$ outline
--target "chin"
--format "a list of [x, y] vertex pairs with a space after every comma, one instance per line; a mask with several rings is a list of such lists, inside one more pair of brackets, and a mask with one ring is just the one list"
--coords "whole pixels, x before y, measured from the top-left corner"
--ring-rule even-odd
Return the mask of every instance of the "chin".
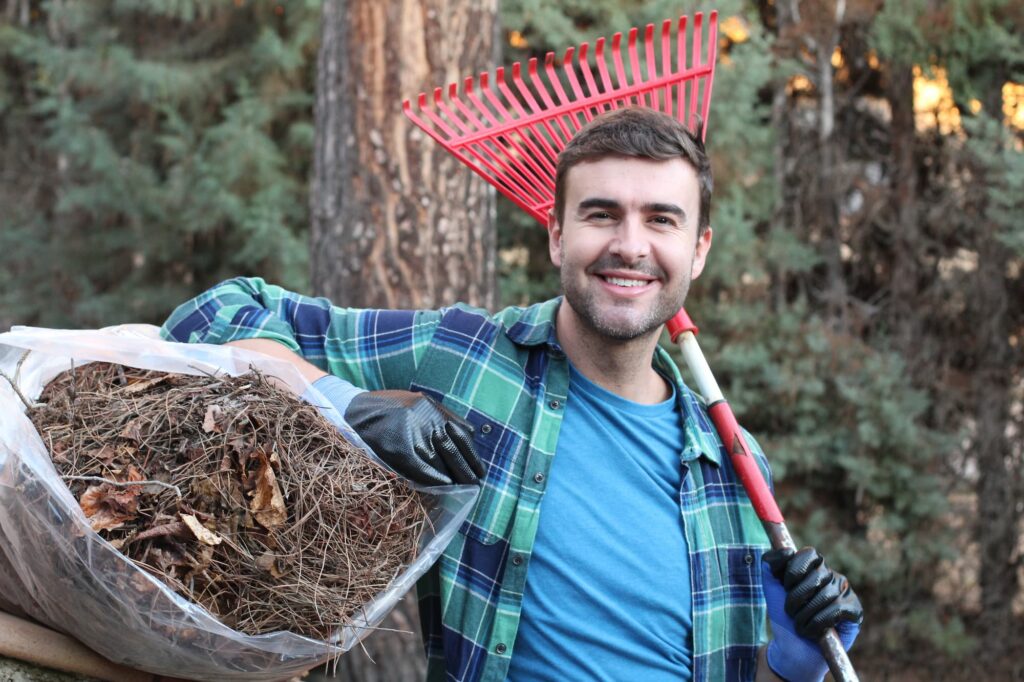
[[624, 318], [620, 316], [598, 314], [593, 316], [583, 316], [587, 325], [604, 337], [618, 341], [630, 341], [647, 336], [659, 329], [664, 324], [664, 320], [657, 319], [653, 315], [638, 317]]

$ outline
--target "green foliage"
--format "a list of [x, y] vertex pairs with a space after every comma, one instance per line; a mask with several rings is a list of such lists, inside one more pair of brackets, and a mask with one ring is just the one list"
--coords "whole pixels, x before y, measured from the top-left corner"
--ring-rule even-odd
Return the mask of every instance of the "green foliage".
[[991, 117], [983, 115], [965, 120], [965, 127], [969, 134], [967, 148], [985, 170], [986, 185], [984, 191], [987, 201], [987, 216], [996, 226], [995, 237], [1020, 257], [1024, 257], [1024, 222], [1020, 219], [1024, 208], [1024, 154], [1020, 148], [1022, 136], [1010, 132], [1005, 125]]
[[55, 326], [92, 326], [125, 321], [160, 321], [174, 304], [222, 277], [255, 272], [299, 289], [306, 288], [306, 181], [311, 155], [312, 68], [317, 36], [318, 2], [291, 3], [278, 15], [274, 3], [214, 4], [180, 0], [155, 3], [122, 0], [114, 3], [63, 3], [38, 12], [28, 24], [0, 26], [0, 124], [5, 173], [1, 201], [13, 209], [0, 216], [0, 307], [7, 321]]

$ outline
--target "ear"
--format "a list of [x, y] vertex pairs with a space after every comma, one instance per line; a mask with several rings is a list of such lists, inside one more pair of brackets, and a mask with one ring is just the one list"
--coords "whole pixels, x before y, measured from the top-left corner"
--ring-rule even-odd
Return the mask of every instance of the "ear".
[[559, 223], [552, 208], [548, 213], [547, 227], [549, 242], [549, 256], [553, 264], [557, 267], [561, 267], [562, 239], [562, 231]]
[[691, 278], [694, 279], [698, 278], [705, 266], [708, 253], [711, 247], [713, 235], [713, 231], [710, 224], [697, 239], [693, 260], [691, 266]]

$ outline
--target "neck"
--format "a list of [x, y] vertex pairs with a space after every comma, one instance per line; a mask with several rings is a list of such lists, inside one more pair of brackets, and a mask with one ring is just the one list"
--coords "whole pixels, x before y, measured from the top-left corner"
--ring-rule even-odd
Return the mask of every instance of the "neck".
[[671, 390], [662, 377], [653, 369], [652, 360], [660, 332], [660, 328], [644, 336], [628, 340], [620, 340], [607, 337], [592, 329], [578, 317], [564, 299], [556, 317], [556, 329], [560, 345], [575, 368], [593, 383], [625, 399], [644, 404], [654, 404], [666, 400], [671, 394]]

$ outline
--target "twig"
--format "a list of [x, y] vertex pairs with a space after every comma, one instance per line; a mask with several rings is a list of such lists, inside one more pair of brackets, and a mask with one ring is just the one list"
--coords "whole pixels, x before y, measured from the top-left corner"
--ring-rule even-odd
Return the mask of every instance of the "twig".
[[29, 402], [18, 387], [14, 380], [1, 370], [0, 371], [0, 376], [7, 380], [14, 391], [25, 405], [27, 409], [32, 409], [36, 406]]
[[123, 481], [117, 481], [98, 476], [91, 476], [62, 474], [62, 478], [70, 480], [79, 480], [99, 482], [108, 484], [119, 487], [126, 487], [150, 485], [157, 485], [174, 491], [179, 498], [183, 497], [180, 489], [178, 486], [155, 480]]

